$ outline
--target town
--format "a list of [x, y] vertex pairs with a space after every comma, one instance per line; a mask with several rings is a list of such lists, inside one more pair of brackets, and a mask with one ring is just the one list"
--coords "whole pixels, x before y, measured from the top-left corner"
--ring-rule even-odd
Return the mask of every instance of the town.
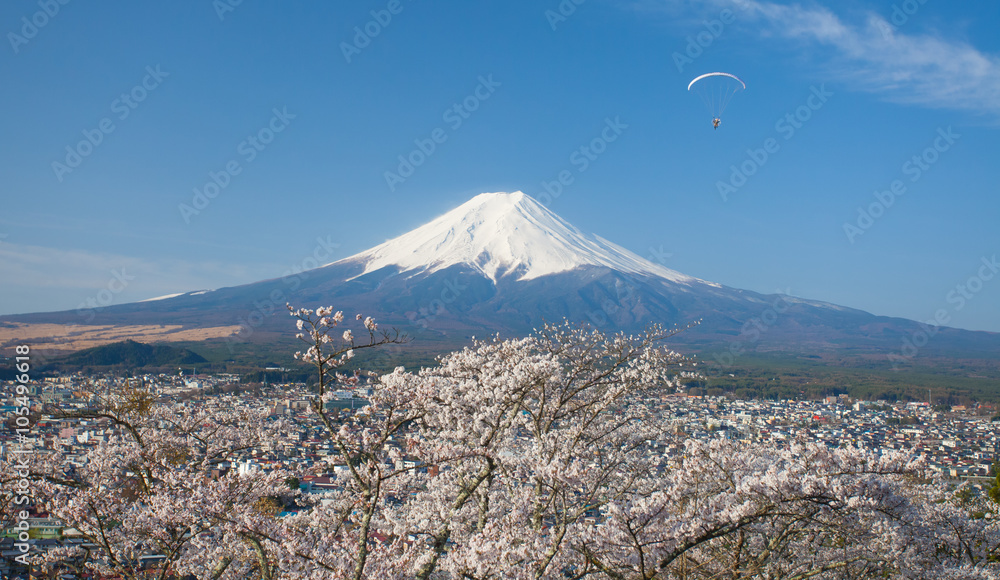
[[[691, 395], [681, 388], [642, 400], [674, 435], [676, 443], [651, 449], [671, 457], [682, 452], [685, 438], [721, 438], [783, 446], [811, 442], [833, 447], [855, 446], [869, 450], [895, 450], [924, 458], [928, 467], [945, 479], [956, 482], [968, 480], [982, 488], [996, 475], [993, 466], [1000, 454], [1000, 419], [989, 405], [945, 407], [922, 402], [852, 401], [845, 395], [813, 400], [735, 400], [728, 397]], [[267, 418], [284, 419], [289, 427], [271, 442], [247, 452], [237, 460], [220, 463], [212, 473], [215, 478], [233, 468], [242, 474], [278, 470], [295, 474], [294, 483], [303, 494], [320, 493], [331, 488], [337, 470], [347, 470], [347, 464], [332, 442], [324, 437], [325, 428], [310, 407], [316, 395], [305, 383], [241, 384], [239, 375], [173, 375], [159, 374], [126, 378], [77, 375], [45, 379], [32, 385], [30, 435], [20, 437], [11, 425], [0, 434], [0, 458], [13, 465], [19, 452], [42, 455], [58, 451], [73, 464], [85, 465], [88, 451], [121, 431], [106, 419], [59, 418], [51, 409], [88, 409], [94, 405], [94, 393], [141, 386], [162, 402], [208, 410], [266, 410]], [[81, 534], [33, 505], [27, 517], [30, 552], [36, 553], [62, 547], [83, 545], [87, 541]], [[325, 406], [349, 414], [365, 409], [377, 376], [361, 374], [359, 380], [333, 386]], [[20, 530], [11, 524], [3, 531], [0, 574], [9, 578], [28, 571], [14, 560], [23, 553], [16, 545]], [[11, 424], [24, 399], [15, 397], [15, 381], [6, 381], [0, 389], [0, 400]], [[418, 467], [417, 460], [407, 456], [404, 442], [392, 441], [400, 450], [397, 468]], [[156, 566], [153, 555], [148, 565]]]

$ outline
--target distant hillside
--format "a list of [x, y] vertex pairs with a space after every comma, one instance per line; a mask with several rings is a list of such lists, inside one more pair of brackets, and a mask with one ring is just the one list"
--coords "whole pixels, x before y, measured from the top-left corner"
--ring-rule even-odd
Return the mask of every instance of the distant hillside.
[[122, 341], [79, 351], [59, 360], [58, 364], [62, 365], [83, 366], [121, 366], [131, 368], [150, 366], [163, 366], [179, 364], [192, 364], [208, 362], [202, 356], [188, 349], [178, 348], [166, 345], [150, 345], [130, 340]]

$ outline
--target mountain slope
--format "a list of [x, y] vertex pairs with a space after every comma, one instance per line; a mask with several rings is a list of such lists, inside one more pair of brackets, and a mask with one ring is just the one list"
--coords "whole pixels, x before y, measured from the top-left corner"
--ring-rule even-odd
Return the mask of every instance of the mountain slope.
[[[284, 306], [286, 302], [299, 306], [331, 305], [348, 313], [360, 312], [377, 317], [382, 326], [395, 326], [429, 348], [453, 348], [466, 342], [470, 336], [488, 334], [521, 335], [546, 321], [569, 320], [593, 325], [608, 331], [634, 331], [653, 322], [670, 325], [702, 320], [702, 325], [678, 336], [678, 342], [724, 359], [748, 351], [836, 351], [883, 357], [902, 352], [904, 341], [930, 331], [914, 321], [880, 317], [855, 309], [783, 295], [764, 295], [694, 278], [653, 263], [602, 238], [580, 231], [522, 192], [482, 194], [425, 225], [361, 253], [301, 274], [244, 285], [110, 307], [96, 312], [88, 325], [166, 325], [202, 329], [228, 341], [290, 342], [293, 328]], [[937, 328], [920, 353], [996, 357], [1000, 351], [1000, 334]], [[75, 333], [88, 332], [79, 315], [71, 311], [0, 317], [0, 324], [72, 324]]]

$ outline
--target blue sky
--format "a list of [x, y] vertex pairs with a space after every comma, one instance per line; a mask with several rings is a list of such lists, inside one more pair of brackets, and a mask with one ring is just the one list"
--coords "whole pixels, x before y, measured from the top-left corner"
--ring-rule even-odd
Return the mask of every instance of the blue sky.
[[[811, 2], [630, 0], [380, 1], [348, 3], [209, 0], [166, 2], [11, 0], [0, 5], [3, 135], [0, 139], [0, 314], [75, 308], [91, 299], [116, 304], [172, 293], [252, 282], [314, 264], [314, 254], [333, 262], [419, 226], [482, 191], [525, 191], [574, 224], [682, 272], [731, 286], [819, 299], [881, 314], [928, 321], [943, 309], [951, 326], [1000, 332], [1000, 279], [992, 260], [1000, 251], [997, 163], [1000, 145], [1000, 4], [992, 1]], [[702, 102], [686, 90], [690, 78], [718, 70], [737, 73], [749, 87], [729, 105], [716, 132]], [[402, 182], [385, 176], [436, 134], [434, 149]], [[608, 122], [628, 126], [584, 166], [577, 152], [599, 138]], [[558, 197], [546, 196], [544, 186], [567, 170], [572, 179]]]

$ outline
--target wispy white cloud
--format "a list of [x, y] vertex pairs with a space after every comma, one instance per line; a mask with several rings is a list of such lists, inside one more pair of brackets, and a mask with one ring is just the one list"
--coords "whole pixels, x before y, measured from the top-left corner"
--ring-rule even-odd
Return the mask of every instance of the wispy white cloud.
[[[883, 15], [869, 12], [851, 22], [825, 7], [815, 4], [785, 4], [754, 0], [709, 0], [700, 4], [702, 10], [718, 11], [730, 7], [738, 16], [741, 31], [772, 41], [794, 42], [798, 52], [824, 47], [831, 50], [816, 50], [810, 54], [821, 71], [856, 89], [876, 93], [891, 101], [928, 107], [979, 112], [996, 117], [1000, 112], [1000, 56], [983, 52], [965, 41], [926, 33], [908, 33], [908, 25], [896, 27]], [[633, 4], [634, 7], [667, 9], [672, 14], [692, 9], [690, 4], [681, 0], [651, 0]]]
[[150, 260], [130, 256], [73, 249], [67, 250], [5, 242], [0, 245], [0, 271], [5, 275], [0, 291], [0, 313], [77, 309], [90, 298], [112, 296], [110, 304], [106, 297], [102, 305], [127, 303], [171, 293], [182, 292], [240, 284], [277, 276], [282, 270], [280, 265], [255, 264], [250, 266], [227, 264], [214, 261]]

